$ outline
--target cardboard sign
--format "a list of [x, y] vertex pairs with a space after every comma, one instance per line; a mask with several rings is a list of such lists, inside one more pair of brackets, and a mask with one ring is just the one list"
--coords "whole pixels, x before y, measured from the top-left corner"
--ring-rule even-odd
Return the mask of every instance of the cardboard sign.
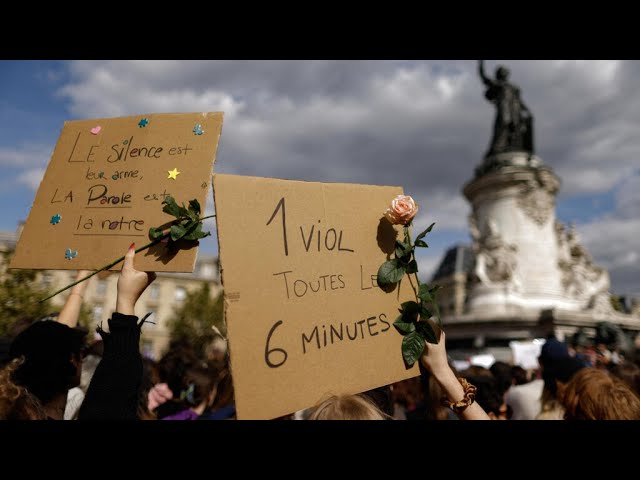
[[376, 277], [379, 266], [392, 255], [396, 236], [400, 231], [383, 218], [383, 213], [395, 196], [403, 193], [400, 187], [316, 183], [216, 174], [213, 179], [221, 266], [237, 413], [239, 419], [270, 419], [312, 406], [331, 394], [354, 394], [418, 375], [418, 366], [406, 370], [401, 353], [402, 337], [392, 324], [399, 314], [400, 303], [414, 298], [408, 281], [387, 294], [377, 286]]
[[[223, 113], [150, 114], [127, 117], [72, 121], [65, 123], [11, 262], [10, 268], [57, 269], [97, 269], [124, 255], [132, 242], [138, 247], [149, 243], [148, 228], [161, 226], [176, 218], [162, 212], [162, 201], [170, 194], [180, 204], [195, 198], [199, 201], [204, 216], [212, 168], [222, 127]], [[171, 256], [162, 243], [136, 255], [136, 268], [140, 270], [174, 272], [193, 272], [198, 248], [184, 249]], [[113, 268], [119, 270], [122, 263]]]

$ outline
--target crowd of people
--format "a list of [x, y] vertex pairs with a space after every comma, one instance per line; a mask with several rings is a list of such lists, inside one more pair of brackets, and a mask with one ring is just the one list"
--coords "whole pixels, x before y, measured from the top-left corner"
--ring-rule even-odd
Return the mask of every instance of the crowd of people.
[[[233, 382], [225, 340], [221, 337], [201, 356], [188, 344], [174, 342], [158, 362], [142, 357], [139, 345], [141, 330], [147, 319], [135, 317], [134, 308], [140, 296], [155, 278], [155, 274], [138, 271], [134, 265], [135, 251], [133, 247], [127, 252], [118, 281], [115, 311], [109, 320], [107, 331], [100, 324], [97, 336], [87, 345], [87, 331], [77, 326], [86, 281], [75, 285], [57, 318], [34, 322], [16, 321], [12, 335], [0, 350], [0, 419], [7, 420], [223, 420], [236, 418]], [[640, 420], [640, 367], [630, 358], [625, 358], [603, 345], [587, 350], [550, 338], [544, 344], [539, 359], [540, 369], [532, 373], [503, 362], [496, 362], [489, 368], [473, 366], [459, 373], [452, 367], [446, 349], [446, 334], [440, 331], [440, 343], [426, 345], [420, 361], [421, 376], [355, 395], [334, 395], [319, 399], [316, 405], [300, 412], [293, 412], [281, 419], [340, 420], [450, 420], [522, 420], [545, 419]]]

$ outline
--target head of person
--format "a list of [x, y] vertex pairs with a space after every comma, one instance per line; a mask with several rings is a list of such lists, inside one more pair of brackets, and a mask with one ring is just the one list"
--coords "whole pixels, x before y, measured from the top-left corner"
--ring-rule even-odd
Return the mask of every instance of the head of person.
[[503, 395], [508, 389], [509, 389], [513, 382], [512, 379], [512, 369], [511, 365], [501, 361], [495, 361], [489, 369], [493, 376], [497, 382], [498, 388]]
[[184, 403], [187, 408], [194, 408], [200, 406], [206, 406], [212, 402], [215, 391], [216, 379], [213, 371], [206, 367], [196, 366], [188, 369], [185, 375], [183, 389], [180, 394], [180, 400]]
[[80, 384], [82, 360], [82, 351], [85, 339], [86, 331], [72, 328], [52, 320], [37, 321], [20, 333], [13, 341], [10, 348], [10, 358], [24, 360], [13, 373], [12, 378], [16, 384], [24, 387], [45, 405], [57, 396]]
[[640, 367], [634, 363], [625, 362], [614, 366], [611, 370], [612, 374], [619, 379], [635, 392], [636, 394], [640, 396]]
[[0, 420], [42, 420], [47, 418], [46, 414], [39, 400], [25, 388], [16, 384], [12, 378], [14, 373], [24, 362], [24, 358], [17, 358], [10, 362], [0, 370]]
[[561, 394], [561, 401], [565, 411], [565, 419], [572, 420], [640, 420], [640, 398], [626, 385], [620, 380], [611, 375], [605, 370], [593, 368], [584, 368], [573, 377]]
[[333, 395], [315, 406], [308, 420], [384, 420], [388, 418], [368, 399], [360, 395]]
[[510, 73], [510, 72], [507, 68], [503, 66], [499, 66], [496, 70], [496, 78], [500, 81], [507, 81], [509, 77]]

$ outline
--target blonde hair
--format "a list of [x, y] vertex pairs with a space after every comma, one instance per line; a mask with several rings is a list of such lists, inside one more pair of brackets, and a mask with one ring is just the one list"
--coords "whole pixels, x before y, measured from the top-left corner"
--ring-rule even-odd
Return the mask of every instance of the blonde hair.
[[632, 390], [620, 380], [599, 369], [586, 368], [575, 374], [560, 397], [565, 408], [565, 419], [586, 420], [640, 420], [640, 400]]
[[368, 399], [360, 395], [333, 395], [315, 406], [308, 420], [385, 420], [390, 418], [383, 413]]

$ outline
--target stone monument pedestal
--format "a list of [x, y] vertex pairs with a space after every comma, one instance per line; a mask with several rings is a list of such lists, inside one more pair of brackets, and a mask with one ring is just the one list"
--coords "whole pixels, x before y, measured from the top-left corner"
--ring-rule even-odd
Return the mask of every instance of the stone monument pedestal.
[[581, 309], [580, 302], [567, 297], [562, 280], [562, 273], [558, 264], [559, 246], [556, 239], [555, 198], [561, 182], [550, 168], [543, 166], [541, 159], [526, 152], [507, 152], [487, 158], [476, 171], [476, 177], [464, 187], [464, 194], [473, 207], [469, 220], [476, 258], [471, 288], [469, 292], [467, 313], [474, 315], [490, 312], [494, 315], [511, 315], [526, 311], [536, 312], [554, 307], [577, 311]]

